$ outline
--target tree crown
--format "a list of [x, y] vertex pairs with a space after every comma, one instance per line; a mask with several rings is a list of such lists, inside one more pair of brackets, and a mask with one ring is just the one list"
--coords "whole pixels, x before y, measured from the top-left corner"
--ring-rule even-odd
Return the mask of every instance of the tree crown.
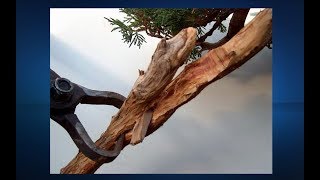
[[[182, 9], [164, 8], [121, 8], [120, 12], [125, 13], [124, 21], [122, 20], [111, 18], [106, 18], [114, 27], [111, 31], [118, 30], [122, 35], [122, 40], [126, 43], [128, 43], [130, 48], [133, 44], [140, 48], [146, 42], [145, 38], [140, 32], [144, 32], [149, 36], [153, 37], [170, 39], [183, 29], [189, 27], [193, 27], [197, 29], [198, 38], [196, 44], [196, 45], [186, 62], [191, 61], [201, 57], [201, 53], [206, 50], [211, 50], [223, 44], [229, 40], [243, 27], [246, 18], [249, 11], [249, 9], [223, 8], [186, 8]], [[227, 36], [215, 43], [209, 42], [205, 42], [206, 38], [212, 35], [215, 30], [219, 30], [221, 32], [226, 32], [228, 30]], [[228, 29], [222, 22], [231, 14], [233, 14], [232, 18], [230, 21]], [[212, 22], [215, 22], [210, 29], [206, 29], [207, 25]], [[271, 49], [271, 41], [267, 46]]]
[[[125, 13], [124, 21], [122, 20], [111, 18], [106, 18], [111, 24], [115, 26], [111, 31], [119, 30], [121, 33], [123, 38], [121, 39], [126, 43], [128, 43], [130, 48], [133, 44], [140, 48], [142, 44], [146, 42], [144, 37], [140, 32], [146, 32], [146, 34], [152, 37], [160, 38], [164, 38], [168, 39], [174, 36], [183, 29], [189, 27], [193, 27], [197, 28], [198, 32], [198, 39], [205, 38], [205, 28], [207, 24], [214, 21], [217, 23], [216, 28], [222, 32], [226, 32], [227, 28], [226, 26], [222, 24], [222, 21], [226, 19], [235, 9], [206, 9], [204, 8], [200, 9], [196, 8], [174, 9], [163, 8], [159, 9], [155, 8], [121, 8], [119, 12]], [[189, 59], [195, 59], [201, 55], [201, 49], [198, 45], [192, 52]]]

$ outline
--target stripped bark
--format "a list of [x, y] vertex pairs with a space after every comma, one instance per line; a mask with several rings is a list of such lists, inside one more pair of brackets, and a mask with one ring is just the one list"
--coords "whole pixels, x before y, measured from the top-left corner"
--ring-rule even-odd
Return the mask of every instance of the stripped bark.
[[[179, 107], [188, 102], [201, 92], [206, 86], [228, 74], [239, 67], [262, 49], [271, 39], [272, 27], [272, 9], [266, 9], [261, 12], [229, 41], [222, 46], [212, 50], [196, 61], [187, 65], [185, 69], [173, 80], [161, 90], [155, 94], [151, 95], [148, 101], [141, 100], [138, 104], [135, 100], [140, 96], [135, 96], [134, 90], [140, 82], [137, 82], [127, 99], [117, 114], [112, 120], [108, 129], [104, 132], [96, 143], [100, 147], [106, 149], [111, 149], [116, 140], [122, 133], [126, 133], [125, 140], [125, 146], [129, 144], [131, 140], [133, 128], [138, 119], [142, 118], [148, 108], [152, 107], [153, 115], [146, 134], [147, 136], [162, 126]], [[65, 168], [61, 169], [61, 173], [68, 174], [80, 174], [93, 173], [104, 163], [101, 161], [93, 161], [86, 157], [82, 153], [78, 153], [75, 158], [71, 160]], [[159, 63], [158, 71], [163, 71]]]

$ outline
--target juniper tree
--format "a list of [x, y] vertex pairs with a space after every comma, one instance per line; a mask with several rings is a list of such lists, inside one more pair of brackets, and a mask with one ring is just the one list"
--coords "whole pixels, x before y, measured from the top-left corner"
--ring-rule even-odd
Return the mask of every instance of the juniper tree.
[[[119, 30], [123, 35], [123, 41], [132, 45], [142, 46], [145, 40], [141, 32], [145, 31], [149, 36], [162, 38], [155, 51], [146, 72], [139, 70], [139, 76], [123, 105], [112, 119], [107, 129], [96, 142], [96, 145], [105, 150], [112, 149], [118, 138], [124, 133], [125, 139], [123, 148], [130, 144], [136, 144], [142, 142], [143, 138], [151, 134], [163, 125], [179, 107], [187, 103], [199, 94], [205, 87], [233, 71], [249, 60], [271, 42], [272, 32], [272, 9], [266, 9], [261, 12], [250, 22], [244, 27], [244, 22], [250, 9], [121, 9], [127, 16], [123, 22], [116, 19], [106, 18], [115, 26], [113, 30]], [[103, 160], [94, 161], [86, 157], [83, 153], [79, 152], [65, 167], [61, 169], [61, 173], [70, 174], [81, 174], [94, 173], [100, 166], [104, 164]], [[173, 79], [174, 75], [193, 50], [194, 55], [205, 50], [210, 50], [197, 60], [190, 63]], [[204, 41], [216, 30], [227, 31], [226, 36], [214, 43]], [[227, 28], [221, 23], [231, 14], [233, 15]], [[207, 24], [214, 21], [212, 27], [204, 34], [204, 28]]]
[[[243, 26], [247, 16], [249, 9], [225, 8], [216, 8], [212, 9], [206, 8], [187, 8], [183, 9], [163, 8], [146, 8], [142, 9], [136, 8], [121, 8], [120, 11], [125, 14], [124, 19], [115, 19], [111, 17], [105, 17], [114, 27], [112, 31], [118, 30], [122, 35], [123, 42], [128, 43], [130, 48], [133, 44], [140, 48], [145, 42], [145, 38], [141, 32], [145, 32], [149, 36], [159, 38], [163, 38], [170, 39], [183, 29], [189, 27], [193, 27], [197, 29], [197, 36], [196, 45], [187, 60], [194, 60], [200, 57], [202, 52], [206, 50], [210, 50], [219, 46], [220, 46], [226, 42], [238, 32]], [[215, 30], [219, 31], [223, 33], [228, 30], [227, 36], [215, 43], [206, 42], [207, 37], [211, 36]], [[228, 16], [233, 15], [230, 21], [229, 28], [227, 28], [224, 22]], [[206, 29], [206, 27], [211, 23], [210, 29]], [[268, 44], [270, 48], [272, 47]]]

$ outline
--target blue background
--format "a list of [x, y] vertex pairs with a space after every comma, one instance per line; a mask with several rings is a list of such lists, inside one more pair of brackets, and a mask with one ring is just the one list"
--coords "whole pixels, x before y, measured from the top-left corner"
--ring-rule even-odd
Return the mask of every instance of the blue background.
[[[50, 175], [49, 158], [49, 73], [50, 51], [49, 8], [55, 7], [180, 7], [273, 7], [273, 175], [267, 175], [150, 175], [137, 175], [133, 178], [147, 179], [152, 178], [156, 179], [169, 178], [201, 178], [206, 179], [210, 178], [219, 179], [303, 179], [304, 171], [304, 66], [304, 52], [304, 5], [302, 0], [290, 1], [270, 1], [254, 0], [250, 1], [240, 0], [234, 1], [230, 0], [216, 1], [207, 1], [201, 0], [185, 2], [181, 2], [165, 0], [159, 1], [141, 1], [110, 0], [106, 1], [98, 0], [54, 0], [50, 1], [40, 0], [16, 0], [16, 7], [16, 122], [16, 167], [17, 179], [27, 179], [32, 178], [36, 179], [59, 178], [87, 178], [87, 176]], [[92, 178], [109, 178], [128, 179], [134, 177], [127, 175], [88, 175]]]

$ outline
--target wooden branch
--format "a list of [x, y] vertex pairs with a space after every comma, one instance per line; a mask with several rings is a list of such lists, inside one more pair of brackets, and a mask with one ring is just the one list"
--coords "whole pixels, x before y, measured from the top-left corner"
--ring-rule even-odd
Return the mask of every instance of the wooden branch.
[[[159, 42], [146, 73], [139, 77], [138, 81], [135, 84], [125, 103], [126, 106], [123, 108], [125, 113], [122, 113], [122, 107], [119, 112], [128, 116], [123, 118], [118, 119], [114, 119], [111, 121], [119, 121], [123, 122], [123, 119], [127, 119], [133, 123], [132, 119], [134, 118], [138, 121], [142, 121], [142, 119], [146, 123], [136, 123], [133, 129], [132, 134], [131, 144], [136, 144], [142, 142], [146, 132], [147, 127], [142, 127], [136, 128], [136, 126], [149, 125], [148, 122], [152, 119], [141, 118], [143, 117], [141, 116], [148, 117], [151, 115], [140, 114], [136, 117], [131, 117], [127, 115], [127, 111], [132, 113], [132, 109], [137, 109], [139, 114], [143, 108], [144, 112], [145, 113], [151, 109], [153, 109], [155, 105], [151, 105], [151, 101], [161, 93], [166, 86], [170, 83], [178, 68], [183, 64], [195, 45], [196, 37], [197, 32], [195, 28], [188, 28], [183, 30], [173, 38], [169, 40], [163, 39]], [[129, 129], [125, 129], [124, 131], [131, 130]]]
[[219, 27], [222, 22], [223, 21], [233, 12], [232, 8], [231, 10], [226, 10], [219, 18], [215, 23], [211, 29], [197, 40], [197, 42], [203, 42], [205, 41], [207, 37], [211, 36], [215, 30]]
[[[112, 128], [112, 122], [120, 122], [121, 125], [128, 124], [124, 129], [122, 125], [118, 127], [120, 132], [125, 132], [132, 129], [132, 123], [135, 123], [132, 133], [133, 138], [131, 140], [131, 144], [136, 144], [142, 142], [148, 127], [142, 127], [148, 125], [151, 119], [145, 119], [153, 115], [146, 115], [147, 111], [154, 108], [150, 103], [152, 99], [159, 95], [170, 82], [178, 69], [189, 55], [195, 45], [197, 31], [193, 28], [188, 28], [181, 31], [180, 33], [170, 40], [162, 39], [159, 43], [153, 55], [149, 66], [146, 72], [141, 74], [139, 70], [140, 75], [126, 101], [116, 117], [112, 119], [110, 127]], [[133, 116], [127, 115], [135, 112], [138, 112]]]
[[244, 24], [248, 13], [250, 9], [251, 8], [247, 8], [245, 9], [237, 9], [234, 13], [230, 21], [228, 30], [227, 35], [217, 42], [215, 43], [211, 43], [205, 42], [198, 40], [196, 44], [196, 45], [200, 45], [201, 49], [202, 47], [201, 51], [210, 50], [218, 47], [226, 43], [244, 27]]
[[[207, 16], [205, 17], [204, 17], [196, 19], [194, 26], [194, 27], [205, 26], [210, 23], [210, 22], [215, 21], [217, 20], [217, 16], [221, 13], [227, 11], [231, 11], [229, 10], [233, 11], [237, 9], [234, 8], [216, 8], [212, 9], [199, 9], [205, 12], [202, 12]], [[197, 10], [197, 8], [193, 9], [196, 10]]]
[[[126, 132], [125, 141], [125, 147], [131, 141], [132, 133], [132, 129], [136, 121], [146, 112], [145, 108], [152, 107], [153, 115], [146, 135], [150, 134], [161, 127], [179, 107], [188, 102], [201, 92], [203, 88], [233, 71], [236, 68], [240, 66], [261, 50], [271, 38], [272, 28], [272, 9], [266, 9], [261, 12], [235, 36], [228, 42], [222, 46], [212, 50], [196, 61], [186, 66], [184, 70], [162, 90], [158, 90], [156, 95], [151, 93], [149, 89], [144, 92], [139, 91], [135, 97], [132, 90], [126, 101], [112, 121], [106, 132], [104, 132], [96, 143], [99, 146], [105, 149], [110, 149], [119, 135]], [[93, 161], [86, 157], [82, 153], [78, 153], [65, 168], [61, 169], [61, 173], [70, 174], [78, 174], [93, 173], [104, 163]], [[147, 96], [150, 101], [147, 106], [141, 106], [133, 100], [143, 99], [143, 96], [139, 96], [139, 93], [146, 94], [152, 94]], [[162, 63], [159, 63], [157, 67], [158, 71], [162, 71]], [[179, 47], [185, 47], [186, 41], [181, 41]], [[164, 45], [160, 43], [157, 49], [163, 47]], [[162, 89], [165, 83], [160, 85], [160, 89]], [[140, 80], [135, 84], [138, 87]], [[167, 50], [170, 49], [169, 46], [165, 46]], [[160, 72], [155, 71], [154, 73], [161, 74]], [[188, 38], [192, 36], [184, 35]], [[166, 78], [163, 74], [161, 78]], [[179, 57], [179, 51], [176, 56]], [[152, 77], [152, 74], [147, 75]], [[140, 87], [145, 87], [146, 84]], [[154, 56], [152, 60], [156, 59]], [[181, 52], [180, 54], [186, 55]], [[148, 69], [145, 75], [148, 73]]]

